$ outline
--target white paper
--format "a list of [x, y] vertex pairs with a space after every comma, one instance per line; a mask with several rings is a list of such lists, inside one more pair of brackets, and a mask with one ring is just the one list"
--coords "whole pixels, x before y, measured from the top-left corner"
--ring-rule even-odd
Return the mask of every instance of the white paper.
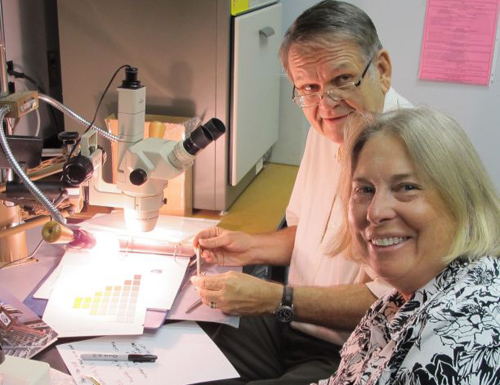
[[[190, 322], [181, 322], [163, 326], [154, 333], [147, 332], [143, 336], [131, 337], [103, 337], [60, 345], [57, 348], [68, 369], [77, 383], [86, 383], [83, 376], [88, 375], [92, 376], [103, 385], [126, 384], [156, 385], [161, 384], [178, 385], [240, 377], [227, 359], [214, 343], [197, 324]], [[156, 354], [159, 358], [153, 363], [136, 363], [125, 361], [82, 361], [79, 355], [87, 353], [121, 354], [140, 353]]]
[[44, 313], [43, 320], [57, 331], [60, 337], [142, 334], [146, 310], [145, 292], [144, 288], [145, 282], [141, 275], [132, 269], [99, 268], [87, 266], [63, 266]]
[[51, 385], [76, 385], [76, 383], [70, 375], [61, 372], [55, 369], [51, 368], [50, 367], [50, 371]]
[[62, 268], [62, 260], [59, 264], [45, 280], [41, 286], [37, 290], [33, 295], [33, 298], [38, 299], [45, 299], [45, 300], [49, 299], [51, 293], [59, 275]]
[[[175, 258], [168, 256], [147, 254], [133, 253], [126, 254], [122, 253], [96, 253], [91, 250], [80, 251], [76, 250], [68, 250], [58, 266], [35, 294], [35, 298], [48, 299], [59, 277], [64, 266], [71, 266], [81, 268], [85, 267], [92, 268], [96, 270], [134, 270], [142, 275], [147, 283], [146, 304], [146, 308], [154, 310], [166, 310], [170, 309], [180, 286], [189, 262], [189, 258]], [[75, 273], [76, 269], [66, 271], [67, 274], [72, 271]]]
[[147, 309], [165, 311], [170, 309], [176, 297], [189, 263], [189, 258], [176, 258], [168, 256], [144, 254], [133, 253], [122, 257], [123, 261], [133, 267], [134, 271], [140, 271], [147, 283], [146, 288], [145, 299]]

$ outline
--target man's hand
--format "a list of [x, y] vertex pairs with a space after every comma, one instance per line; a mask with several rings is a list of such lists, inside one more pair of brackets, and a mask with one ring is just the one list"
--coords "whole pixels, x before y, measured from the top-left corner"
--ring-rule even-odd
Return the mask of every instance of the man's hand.
[[282, 285], [265, 281], [250, 275], [231, 271], [220, 275], [208, 276], [195, 276], [191, 278], [191, 282], [197, 287], [201, 298], [204, 304], [208, 306], [212, 303], [217, 308], [228, 314], [239, 315], [256, 315], [266, 313], [272, 313], [280, 303], [283, 289]]
[[193, 248], [201, 247], [202, 252], [201, 256], [206, 262], [223, 266], [244, 266], [254, 264], [288, 265], [290, 262], [295, 236], [296, 226], [274, 232], [259, 234], [249, 234], [242, 232], [231, 231], [216, 227], [210, 228], [202, 231], [196, 235], [193, 241]]
[[193, 241], [193, 247], [200, 247], [202, 251], [201, 256], [206, 262], [223, 266], [242, 266], [252, 263], [250, 262], [253, 243], [251, 235], [241, 232], [228, 231], [218, 227], [213, 227], [202, 231], [196, 235]]

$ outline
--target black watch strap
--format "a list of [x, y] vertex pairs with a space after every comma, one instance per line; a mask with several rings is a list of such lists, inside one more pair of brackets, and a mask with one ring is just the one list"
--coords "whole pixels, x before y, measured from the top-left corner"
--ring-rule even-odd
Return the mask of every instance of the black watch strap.
[[290, 306], [290, 308], [293, 304], [293, 287], [286, 285], [285, 285], [283, 290], [283, 294], [281, 304], [281, 306]]
[[294, 314], [293, 307], [293, 287], [285, 285], [283, 289], [283, 293], [282, 300], [275, 312], [275, 316], [278, 321], [284, 324], [289, 324], [292, 322]]

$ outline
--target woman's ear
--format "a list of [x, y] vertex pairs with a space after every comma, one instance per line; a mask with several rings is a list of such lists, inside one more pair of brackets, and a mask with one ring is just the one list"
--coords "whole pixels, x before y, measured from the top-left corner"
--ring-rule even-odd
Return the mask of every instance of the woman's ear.
[[392, 65], [388, 51], [382, 48], [378, 53], [376, 62], [380, 85], [382, 90], [384, 94], [388, 92], [391, 86], [392, 72]]

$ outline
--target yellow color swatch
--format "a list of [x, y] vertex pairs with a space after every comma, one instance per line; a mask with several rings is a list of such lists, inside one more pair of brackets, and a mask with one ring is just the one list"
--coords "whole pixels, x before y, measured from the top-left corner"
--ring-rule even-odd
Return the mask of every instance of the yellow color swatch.
[[73, 308], [76, 308], [77, 309], [81, 307], [82, 299], [81, 297], [76, 297], [74, 301]]

